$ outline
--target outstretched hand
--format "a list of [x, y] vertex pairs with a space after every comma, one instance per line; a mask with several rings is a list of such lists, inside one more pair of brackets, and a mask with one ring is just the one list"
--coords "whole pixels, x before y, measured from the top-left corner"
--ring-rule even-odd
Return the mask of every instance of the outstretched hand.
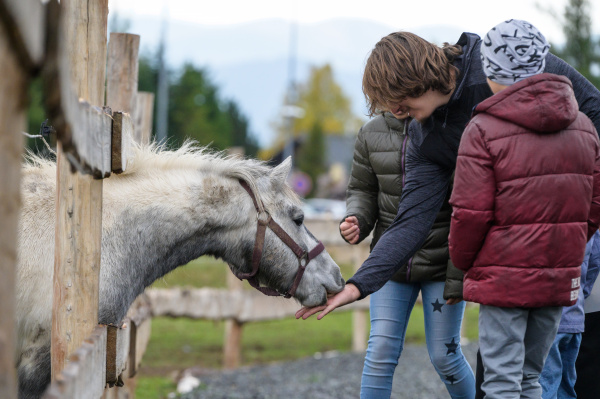
[[359, 241], [360, 230], [358, 220], [355, 216], [348, 216], [340, 225], [340, 231], [342, 235], [345, 239], [347, 241], [351, 244], [355, 244]]
[[360, 292], [357, 287], [352, 284], [346, 284], [343, 290], [328, 299], [326, 304], [324, 305], [313, 307], [302, 307], [295, 315], [296, 319], [302, 318], [304, 320], [316, 313], [321, 312], [317, 318], [319, 320], [332, 311], [337, 308], [356, 301], [360, 296]]

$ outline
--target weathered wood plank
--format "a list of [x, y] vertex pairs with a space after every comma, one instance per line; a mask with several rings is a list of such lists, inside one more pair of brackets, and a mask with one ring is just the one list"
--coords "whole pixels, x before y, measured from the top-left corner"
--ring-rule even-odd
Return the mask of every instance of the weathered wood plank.
[[[66, 0], [59, 5], [53, 0], [48, 3], [46, 58], [42, 69], [45, 105], [47, 113], [57, 132], [57, 140], [62, 143], [62, 149], [75, 169], [81, 173], [92, 174], [98, 178], [110, 175], [109, 161], [103, 156], [106, 146], [110, 146], [111, 131], [93, 132], [94, 137], [90, 140], [88, 136], [92, 134], [84, 116], [81, 112], [80, 98], [87, 103], [100, 107], [104, 105], [104, 88], [106, 45], [106, 26], [107, 0], [102, 0], [78, 4], [76, 0]], [[90, 142], [96, 142], [99, 146], [98, 151], [89, 151]], [[94, 18], [88, 18], [88, 13], [93, 13]], [[80, 34], [78, 38], [72, 37], [76, 33]]]
[[135, 114], [135, 136], [134, 140], [138, 143], [145, 145], [150, 142], [153, 122], [154, 94], [147, 92], [138, 92], [136, 97]]
[[127, 363], [127, 367], [124, 373], [125, 377], [133, 378], [136, 374], [149, 341], [151, 329], [151, 322], [152, 312], [150, 299], [145, 293], [137, 297], [128, 311], [127, 316], [130, 321], [130, 345], [129, 358]]
[[62, 0], [61, 4], [64, 33], [63, 40], [65, 41], [66, 61], [70, 63], [70, 81], [77, 96], [97, 106], [104, 106], [104, 85], [106, 74], [108, 0], [83, 1], [79, 0]]
[[113, 113], [112, 141], [111, 148], [111, 168], [114, 173], [121, 173], [126, 170], [127, 162], [127, 158], [132, 144], [133, 126], [132, 120], [129, 114], [121, 111], [117, 111]]
[[[87, 112], [81, 112], [81, 106], [77, 104], [66, 109], [73, 114], [67, 115], [63, 128], [71, 127], [72, 140], [68, 142], [68, 137], [58, 134], [57, 153], [57, 196], [56, 207], [57, 213], [55, 259], [53, 283], [53, 315], [51, 348], [52, 358], [52, 378], [56, 377], [65, 366], [68, 356], [81, 346], [84, 339], [96, 328], [98, 321], [98, 301], [102, 220], [102, 181], [72, 173], [67, 157], [79, 156], [78, 151], [65, 153], [64, 146], [70, 146], [85, 153], [88, 140], [94, 141], [85, 126], [92, 117], [106, 122], [105, 114], [97, 108], [89, 107]], [[62, 0], [61, 7], [63, 25], [61, 47], [64, 52], [60, 54], [58, 43], [49, 46], [49, 52], [59, 54], [61, 67], [70, 66], [66, 76], [59, 71], [58, 77], [61, 81], [61, 104], [72, 104], [72, 99], [81, 97], [98, 106], [103, 106], [106, 44], [106, 23], [108, 11], [107, 0], [89, 2], [81, 0]], [[105, 122], [93, 129], [106, 129]], [[69, 87], [75, 90], [75, 97], [68, 91]], [[100, 140], [100, 145], [103, 149], [106, 141]], [[105, 369], [103, 365], [101, 372], [104, 377]], [[100, 161], [99, 169], [106, 162]], [[79, 160], [88, 163], [89, 159]]]
[[8, 36], [0, 26], [0, 79], [0, 150], [0, 219], [2, 227], [0, 231], [0, 375], [0, 398], [12, 399], [17, 397], [14, 357], [16, 344], [15, 290], [17, 255], [17, 230], [19, 211], [21, 205], [20, 192], [21, 162], [24, 140], [21, 134], [25, 125], [25, 102], [28, 81], [16, 55], [10, 45]]
[[90, 176], [71, 173], [71, 167], [63, 153], [60, 141], [57, 145], [58, 152], [57, 167], [57, 210], [55, 264], [54, 272], [52, 342], [51, 348], [52, 356], [52, 375], [56, 376], [63, 368], [69, 354], [74, 352], [81, 344], [86, 336], [94, 329], [98, 322], [98, 302], [101, 237], [102, 181], [94, 179]]
[[241, 364], [242, 357], [241, 355], [242, 347], [243, 323], [235, 319], [227, 319], [225, 326], [225, 333], [223, 351], [224, 358], [223, 361], [223, 365], [224, 369], [233, 369], [238, 368]]
[[[226, 369], [233, 369], [239, 367], [241, 364], [241, 353], [243, 330], [243, 323], [235, 319], [229, 319], [225, 321], [224, 343], [223, 350], [223, 367]], [[227, 287], [230, 292], [243, 290], [245, 284], [232, 273], [227, 273]], [[231, 149], [228, 151], [231, 156], [233, 151]], [[238, 154], [243, 157], [243, 154]]]
[[9, 37], [9, 41], [13, 50], [19, 59], [22, 68], [28, 70], [32, 70], [40, 66], [44, 56], [45, 46], [44, 39], [46, 23], [45, 7], [40, 0], [0, 0], [0, 21]]
[[85, 339], [81, 346], [69, 357], [69, 361], [63, 370], [54, 380], [42, 397], [44, 399], [97, 399], [102, 396], [106, 382], [106, 354], [107, 330], [105, 326], [98, 326], [93, 331], [91, 335]]
[[107, 341], [106, 364], [106, 381], [109, 385], [111, 387], [115, 385], [120, 385], [119, 378], [125, 369], [126, 368], [129, 355], [130, 333], [129, 325], [130, 323], [128, 319], [125, 319], [121, 327], [113, 326], [107, 326]]
[[146, 318], [139, 324], [134, 323], [135, 327], [136, 338], [135, 347], [135, 354], [129, 359], [134, 361], [134, 366], [133, 371], [135, 375], [139, 369], [151, 335], [151, 318]]
[[[195, 319], [223, 320], [232, 318], [242, 322], [251, 322], [278, 319], [293, 316], [300, 306], [295, 300], [266, 296], [255, 290], [230, 291], [223, 289], [206, 288], [190, 289], [172, 288], [174, 289], [147, 289], [146, 293], [150, 299], [153, 316], [185, 317]], [[369, 308], [369, 298], [341, 307], [339, 311]]]
[[111, 33], [108, 48], [108, 61], [107, 84], [106, 90], [107, 98], [107, 103], [115, 111], [122, 111], [134, 115], [138, 85], [138, 63], [139, 43], [140, 39], [139, 35], [120, 33]]
[[[78, 129], [85, 131], [85, 136], [75, 136], [74, 141], [78, 150], [79, 158], [73, 158], [68, 154], [69, 160], [73, 163], [79, 163], [79, 170], [93, 170], [92, 175], [96, 178], [104, 178], [110, 176], [111, 166], [111, 160], [112, 126], [113, 122], [110, 107], [104, 107], [94, 106], [85, 101], [80, 101], [78, 112]], [[99, 165], [99, 169], [94, 167], [91, 165]]]

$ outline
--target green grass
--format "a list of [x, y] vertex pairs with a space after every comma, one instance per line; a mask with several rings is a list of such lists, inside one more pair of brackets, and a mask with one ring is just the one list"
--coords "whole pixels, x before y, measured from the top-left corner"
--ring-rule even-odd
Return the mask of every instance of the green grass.
[[178, 286], [189, 287], [205, 287], [226, 288], [227, 273], [231, 273], [227, 264], [212, 257], [205, 256], [195, 260], [184, 266], [179, 267], [154, 283], [151, 288], [170, 288]]
[[172, 379], [168, 377], [154, 376], [156, 377], [139, 376], [136, 388], [136, 397], [140, 399], [160, 399], [167, 398], [169, 393], [176, 391], [176, 385]]
[[[149, 344], [143, 358], [138, 380], [137, 397], [141, 399], [159, 399], [166, 398], [168, 393], [175, 390], [175, 385], [169, 374], [194, 366], [204, 368], [221, 368], [223, 360], [223, 342], [225, 322], [158, 317], [152, 320], [152, 332]], [[242, 365], [249, 365], [292, 360], [312, 355], [317, 352], [336, 351], [347, 351], [351, 350], [352, 332], [352, 312], [336, 311], [319, 321], [314, 317], [307, 320], [297, 320], [290, 318], [279, 320], [249, 323], [244, 326], [242, 341]], [[201, 287], [225, 287], [227, 275], [230, 271], [225, 263], [205, 257], [177, 269], [154, 284], [154, 288], [167, 288], [176, 286]], [[416, 305], [411, 315], [407, 331], [406, 342], [414, 344], [424, 344], [424, 328], [423, 311], [421, 305]], [[469, 306], [466, 311], [464, 332], [467, 339], [476, 340], [478, 335], [477, 324], [478, 306]], [[352, 266], [348, 264], [340, 264], [344, 278], [349, 278], [353, 272]]]

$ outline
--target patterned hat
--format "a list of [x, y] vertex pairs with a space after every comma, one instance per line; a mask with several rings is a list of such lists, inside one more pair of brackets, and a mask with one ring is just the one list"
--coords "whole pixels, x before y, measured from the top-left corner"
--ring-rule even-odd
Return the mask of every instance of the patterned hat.
[[545, 58], [549, 51], [550, 45], [538, 29], [528, 22], [521, 20], [512, 19], [501, 23], [490, 30], [482, 41], [481, 48], [481, 58], [484, 73], [490, 80], [502, 85], [511, 85], [526, 78], [543, 72], [545, 67]]

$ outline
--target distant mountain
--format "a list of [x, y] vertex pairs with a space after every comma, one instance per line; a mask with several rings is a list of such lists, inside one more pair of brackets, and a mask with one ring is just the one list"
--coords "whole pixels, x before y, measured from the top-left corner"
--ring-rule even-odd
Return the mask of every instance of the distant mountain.
[[[269, 146], [275, 135], [269, 124], [277, 118], [290, 75], [290, 38], [292, 30], [292, 23], [282, 20], [264, 20], [257, 22], [226, 26], [206, 26], [177, 21], [169, 21], [167, 58], [170, 69], [178, 69], [186, 60], [207, 69], [220, 88], [222, 97], [235, 100], [249, 119], [251, 130], [263, 147]], [[332, 65], [336, 79], [350, 99], [357, 115], [365, 116], [366, 112], [361, 86], [364, 64], [370, 51], [379, 39], [395, 30], [391, 27], [368, 20], [337, 19], [311, 24], [297, 24], [296, 29], [296, 81], [305, 81], [312, 66], [321, 66], [328, 62]], [[130, 33], [141, 34], [141, 53], [156, 52], [161, 28], [161, 19], [149, 17], [135, 17], [131, 22]], [[426, 26], [412, 31], [435, 43], [455, 42], [461, 33], [460, 29], [450, 26]]]

